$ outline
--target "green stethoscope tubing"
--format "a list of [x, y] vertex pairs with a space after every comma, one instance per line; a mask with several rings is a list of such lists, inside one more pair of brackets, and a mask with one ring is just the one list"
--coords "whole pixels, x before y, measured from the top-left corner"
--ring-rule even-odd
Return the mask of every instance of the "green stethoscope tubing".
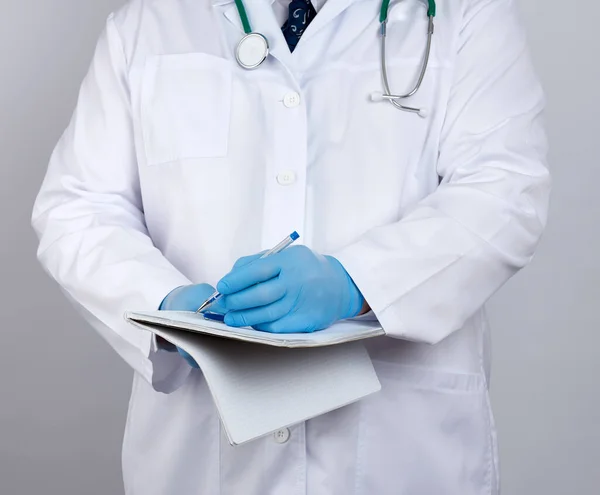
[[[380, 13], [380, 23], [387, 21], [390, 0], [383, 0], [382, 3]], [[435, 0], [428, 0], [428, 6], [427, 17], [436, 17], [436, 4]]]
[[[386, 58], [386, 29], [390, 0], [382, 0], [379, 19], [381, 26], [381, 55], [382, 77], [385, 93], [381, 97], [387, 100], [399, 109], [425, 116], [422, 109], [407, 106], [400, 104], [398, 100], [408, 98], [417, 93], [421, 86], [427, 71], [431, 51], [433, 32], [434, 34], [434, 20], [437, 8], [435, 0], [427, 0], [427, 16], [429, 20], [427, 41], [424, 59], [416, 85], [411, 91], [403, 95], [395, 95], [391, 93], [390, 87], [387, 75]], [[235, 2], [245, 34], [249, 35], [253, 33], [243, 1], [244, 0], [235, 0]]]
[[251, 27], [249, 21], [245, 7], [242, 0], [235, 0], [235, 2], [243, 28], [245, 33], [248, 34], [252, 33]]

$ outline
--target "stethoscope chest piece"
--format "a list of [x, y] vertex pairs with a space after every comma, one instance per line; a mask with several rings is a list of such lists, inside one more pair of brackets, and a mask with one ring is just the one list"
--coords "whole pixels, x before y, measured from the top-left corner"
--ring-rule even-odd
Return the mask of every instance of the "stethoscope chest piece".
[[260, 66], [268, 56], [269, 48], [267, 39], [261, 34], [252, 32], [243, 37], [238, 44], [235, 52], [236, 60], [240, 66], [246, 69], [254, 69]]

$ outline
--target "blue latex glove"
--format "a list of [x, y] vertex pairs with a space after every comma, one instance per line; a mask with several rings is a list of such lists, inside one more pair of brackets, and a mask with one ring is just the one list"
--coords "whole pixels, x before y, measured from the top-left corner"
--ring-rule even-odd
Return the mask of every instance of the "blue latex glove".
[[220, 302], [226, 308], [225, 323], [231, 326], [252, 326], [257, 329], [275, 333], [312, 332], [326, 328], [338, 320], [356, 316], [362, 309], [364, 298], [339, 261], [331, 256], [324, 256], [316, 253], [304, 246], [293, 246], [281, 252], [264, 259], [259, 259], [260, 255], [242, 258], [237, 262], [231, 272], [217, 283], [217, 289], [225, 296]]
[[[206, 284], [193, 285], [183, 286], [175, 289], [167, 295], [160, 305], [159, 310], [196, 311], [200, 306], [215, 290], [211, 285]], [[183, 350], [177, 347], [179, 353], [193, 368], [199, 368], [193, 357]], [[220, 301], [210, 306], [211, 312], [224, 314], [226, 311], [224, 307], [220, 305]]]

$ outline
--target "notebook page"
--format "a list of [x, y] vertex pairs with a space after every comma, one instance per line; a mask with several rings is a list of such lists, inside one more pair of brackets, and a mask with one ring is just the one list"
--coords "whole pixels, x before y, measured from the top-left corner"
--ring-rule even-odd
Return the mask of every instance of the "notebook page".
[[240, 328], [229, 327], [223, 323], [204, 319], [202, 315], [193, 312], [173, 311], [163, 311], [133, 312], [126, 312], [125, 318], [132, 322], [153, 327], [160, 326], [186, 331], [203, 333], [227, 338], [247, 341], [282, 347], [314, 347], [330, 345], [384, 335], [384, 331], [376, 321], [354, 320], [347, 320], [341, 321], [322, 331], [310, 333], [276, 334], [258, 331], [248, 327]]
[[196, 360], [204, 375], [230, 443], [235, 445], [243, 443], [349, 404], [380, 390], [381, 387], [367, 351], [359, 341], [335, 346], [300, 349], [291, 349], [268, 346], [163, 328], [157, 328], [156, 334], [185, 350]]

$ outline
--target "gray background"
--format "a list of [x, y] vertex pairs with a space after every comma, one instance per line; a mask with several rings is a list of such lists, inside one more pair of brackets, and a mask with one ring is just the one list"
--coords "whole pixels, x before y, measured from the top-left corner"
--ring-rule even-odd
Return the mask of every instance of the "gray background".
[[[129, 370], [92, 330], [84, 330], [81, 321], [35, 261], [36, 241], [28, 223], [32, 204], [52, 149], [67, 124], [98, 35], [109, 12], [119, 6], [122, 0], [0, 0], [0, 201], [2, 241], [0, 245], [0, 298], [2, 305], [0, 360], [0, 492], [4, 495], [36, 494], [85, 495], [121, 494], [120, 449], [131, 378]], [[599, 2], [576, 0], [520, 0], [534, 57], [549, 98], [548, 117], [554, 192], [549, 226], [535, 261], [496, 296], [490, 305], [494, 334], [494, 364], [492, 391], [500, 438], [504, 493], [508, 495], [579, 495], [600, 493], [600, 396], [595, 378], [600, 377], [600, 318], [598, 308], [600, 233], [597, 227], [600, 210], [598, 190], [600, 119], [600, 47], [595, 33], [600, 12]]]

